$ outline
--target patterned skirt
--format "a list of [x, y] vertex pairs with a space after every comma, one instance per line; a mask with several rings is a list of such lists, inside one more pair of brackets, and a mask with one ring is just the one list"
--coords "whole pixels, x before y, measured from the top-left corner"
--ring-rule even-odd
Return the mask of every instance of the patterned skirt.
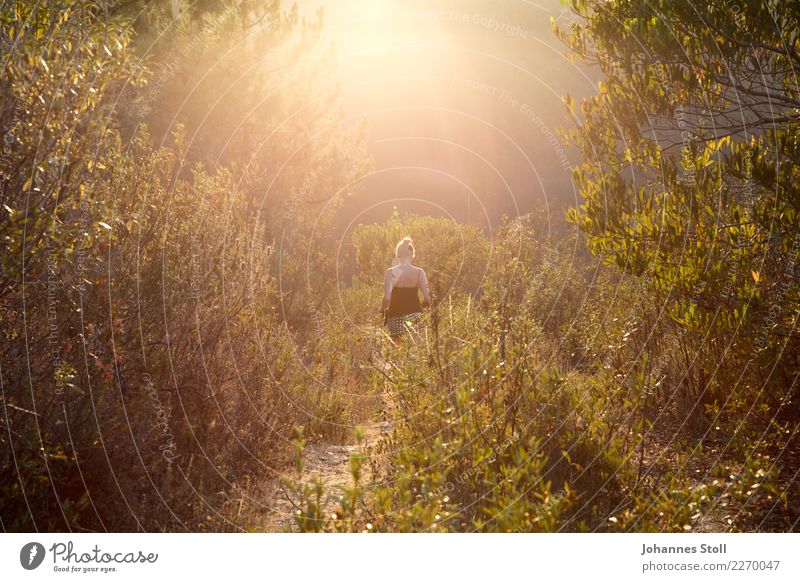
[[386, 323], [389, 333], [392, 337], [397, 337], [411, 330], [409, 326], [416, 326], [423, 313], [419, 312], [409, 314], [400, 316], [390, 316], [386, 319]]

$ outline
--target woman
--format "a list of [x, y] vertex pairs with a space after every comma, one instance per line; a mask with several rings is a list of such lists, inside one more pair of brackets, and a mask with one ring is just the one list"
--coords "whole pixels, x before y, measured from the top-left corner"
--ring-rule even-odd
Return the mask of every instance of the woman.
[[[382, 310], [385, 315], [385, 323], [393, 340], [407, 331], [407, 324], [416, 320], [421, 316], [422, 308], [430, 304], [430, 293], [427, 277], [424, 270], [411, 264], [415, 252], [411, 238], [406, 237], [396, 245], [395, 253], [398, 263], [394, 266], [386, 270]], [[423, 303], [419, 301], [418, 290], [422, 291], [424, 298]]]

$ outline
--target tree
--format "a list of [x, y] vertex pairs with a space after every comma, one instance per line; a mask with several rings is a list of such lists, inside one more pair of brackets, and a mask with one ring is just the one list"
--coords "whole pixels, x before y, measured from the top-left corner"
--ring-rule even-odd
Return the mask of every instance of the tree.
[[[580, 18], [567, 29], [554, 29], [580, 60], [599, 66], [605, 76], [595, 95], [582, 101], [579, 115], [569, 95], [564, 101], [575, 123], [567, 138], [582, 150], [583, 164], [573, 172], [584, 202], [568, 216], [588, 234], [591, 249], [628, 272], [648, 276], [666, 302], [672, 317], [681, 327], [707, 339], [698, 343], [697, 378], [704, 392], [725, 358], [747, 368], [746, 383], [772, 385], [774, 398], [781, 398], [794, 383], [798, 359], [797, 322], [800, 293], [795, 269], [800, 243], [800, 99], [797, 75], [800, 70], [800, 5], [788, 1], [744, 2], [712, 1], [575, 0], [568, 3]], [[741, 370], [729, 365], [734, 381]], [[762, 372], [777, 363], [776, 373]]]
[[[169, 530], [208, 527], [207, 499], [282, 461], [301, 398], [309, 376], [292, 333], [308, 325], [308, 316], [281, 322], [278, 307], [290, 292], [304, 308], [306, 244], [329, 234], [314, 221], [322, 204], [334, 204], [361, 166], [358, 128], [340, 128], [335, 96], [306, 80], [303, 90], [264, 71], [260, 50], [287, 48], [287, 63], [305, 62], [315, 43], [294, 15], [269, 2], [263, 22], [244, 0], [217, 1], [212, 15], [200, 8], [173, 18], [190, 33], [171, 37], [170, 49], [143, 57], [142, 42], [149, 38], [144, 24], [134, 33], [135, 1], [105, 11], [93, 0], [70, 2], [10, 2], [0, 8], [3, 67], [0, 79], [0, 129], [3, 133], [0, 202], [0, 374], [1, 398], [0, 471], [10, 476], [0, 488], [0, 522], [8, 530]], [[283, 240], [279, 289], [275, 269], [278, 241]], [[274, 82], [282, 88], [264, 102], [265, 87]], [[314, 264], [333, 265], [331, 257], [313, 256]], [[246, 130], [231, 120], [248, 119], [256, 125]], [[181, 107], [193, 87], [203, 94]], [[238, 527], [220, 513], [220, 528]], [[247, 148], [248, 139], [266, 142], [263, 148]], [[293, 44], [292, 35], [303, 37], [302, 51]], [[151, 140], [148, 121], [161, 133]], [[198, 82], [207, 74], [214, 79], [212, 86]]]

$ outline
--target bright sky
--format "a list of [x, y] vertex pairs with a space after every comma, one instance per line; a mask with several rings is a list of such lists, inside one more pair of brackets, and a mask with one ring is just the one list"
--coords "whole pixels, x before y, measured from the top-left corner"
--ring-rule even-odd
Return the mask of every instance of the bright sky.
[[367, 210], [363, 222], [385, 218], [394, 203], [406, 210], [434, 214], [446, 214], [476, 223], [494, 222], [500, 213], [512, 214], [543, 204], [550, 206], [575, 199], [568, 170], [575, 157], [561, 147], [556, 131], [565, 122], [560, 97], [567, 91], [579, 97], [593, 92], [593, 82], [580, 67], [564, 58], [565, 49], [551, 31], [550, 16], [565, 24], [573, 16], [555, 0], [527, 1], [457, 0], [305, 0], [299, 3], [301, 13], [325, 6], [326, 35], [338, 48], [339, 66], [334, 73], [346, 114], [353, 119], [367, 118], [370, 125], [370, 148], [376, 159], [376, 172], [366, 180], [362, 195], [352, 202]]

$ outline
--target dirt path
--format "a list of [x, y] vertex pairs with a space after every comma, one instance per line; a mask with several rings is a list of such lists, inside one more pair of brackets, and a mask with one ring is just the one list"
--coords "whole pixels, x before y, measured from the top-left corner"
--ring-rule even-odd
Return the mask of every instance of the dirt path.
[[[288, 469], [283, 478], [298, 486], [312, 483], [317, 479], [321, 480], [325, 486], [324, 510], [329, 513], [335, 508], [336, 500], [329, 498], [340, 494], [343, 487], [351, 485], [350, 459], [351, 455], [362, 452], [368, 452], [378, 441], [384, 429], [381, 425], [375, 424], [365, 428], [365, 438], [360, 444], [348, 445], [335, 445], [322, 443], [307, 445], [303, 451], [304, 471], [299, 483], [297, 475], [292, 468]], [[265, 519], [264, 530], [271, 532], [291, 531], [295, 529], [294, 515], [297, 510], [297, 500], [290, 489], [286, 487], [282, 479], [276, 481], [269, 494], [271, 509]], [[369, 465], [365, 463], [362, 468], [363, 482], [368, 482], [370, 478]]]
[[[296, 487], [313, 483], [318, 479], [325, 485], [323, 511], [330, 514], [335, 508], [337, 501], [335, 497], [341, 494], [343, 488], [352, 484], [352, 477], [350, 467], [350, 457], [354, 454], [372, 451], [384, 433], [392, 429], [385, 421], [385, 412], [396, 408], [389, 381], [385, 382], [382, 407], [383, 413], [377, 414], [382, 420], [375, 419], [364, 427], [364, 438], [359, 444], [339, 445], [324, 443], [308, 444], [303, 451], [304, 471], [299, 481], [294, 467], [288, 467], [281, 479], [276, 479], [268, 490], [268, 501], [270, 509], [266, 515], [262, 527], [264, 531], [272, 532], [297, 531], [294, 516], [298, 509], [296, 495], [284, 484], [287, 480]], [[362, 465], [361, 485], [368, 483], [372, 480], [371, 468], [372, 464], [368, 462]], [[388, 372], [392, 365], [381, 361], [380, 366]]]

